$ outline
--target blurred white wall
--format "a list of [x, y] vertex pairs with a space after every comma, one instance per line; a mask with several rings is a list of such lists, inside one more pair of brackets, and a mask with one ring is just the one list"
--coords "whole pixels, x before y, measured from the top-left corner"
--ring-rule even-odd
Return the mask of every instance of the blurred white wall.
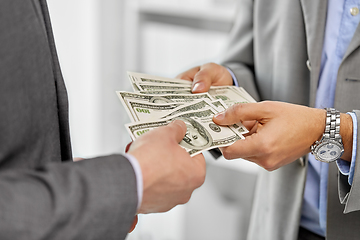
[[[125, 130], [124, 125], [130, 121], [115, 94], [116, 90], [132, 90], [125, 71], [137, 71], [171, 77], [190, 67], [210, 61], [217, 62], [227, 37], [235, 11], [235, 0], [60, 0], [48, 0], [60, 62], [69, 94], [71, 132], [74, 156], [89, 157], [113, 153], [123, 153], [125, 145], [131, 140]], [[223, 159], [216, 161], [207, 153], [208, 174], [204, 185], [194, 193], [189, 203], [175, 208], [167, 213], [145, 215], [139, 216], [139, 223], [135, 231], [128, 236], [128, 240], [193, 240], [244, 239], [246, 231], [257, 167], [243, 160], [229, 162]]]
[[116, 0], [64, 0], [60, 1], [48, 0], [59, 58], [69, 95], [71, 135], [72, 139], [74, 156], [83, 157], [89, 157], [117, 152], [123, 152], [124, 146], [131, 140], [124, 132], [124, 124], [129, 121], [122, 107], [115, 94], [115, 90], [130, 90], [130, 85], [126, 78], [125, 67], [123, 63], [126, 58], [123, 52], [126, 47], [123, 43], [123, 22], [124, 2]]

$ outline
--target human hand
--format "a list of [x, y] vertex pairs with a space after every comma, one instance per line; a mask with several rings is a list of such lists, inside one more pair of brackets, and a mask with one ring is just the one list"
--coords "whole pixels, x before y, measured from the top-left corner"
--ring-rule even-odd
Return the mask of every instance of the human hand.
[[220, 125], [230, 125], [242, 121], [253, 121], [253, 125], [249, 126], [250, 132], [244, 140], [240, 140], [228, 147], [220, 149], [226, 159], [243, 158], [252, 161], [256, 163], [267, 170], [272, 171], [297, 159], [310, 151], [310, 147], [316, 140], [320, 140], [325, 128], [326, 111], [322, 109], [309, 108], [304, 106], [280, 102], [274, 102], [266, 101], [264, 102], [256, 103], [238, 104], [231, 107], [226, 111], [213, 117], [213, 121]]
[[145, 134], [132, 143], [129, 149], [128, 153], [135, 157], [138, 161], [143, 175], [143, 197], [141, 205], [138, 213], [147, 213], [164, 212], [169, 210], [179, 204], [183, 204], [189, 201], [191, 195], [194, 190], [202, 185], [205, 179], [206, 169], [205, 160], [202, 154], [197, 155], [192, 158], [179, 144], [185, 135], [186, 129], [184, 122], [177, 120], [166, 126], [155, 129]]
[[211, 85], [217, 86], [224, 85], [233, 85], [233, 80], [231, 75], [227, 69], [223, 66], [213, 63], [208, 63], [201, 66], [198, 66], [188, 70], [178, 75], [176, 78], [179, 78], [191, 81], [193, 81], [192, 86], [192, 92], [195, 93], [207, 92], [210, 88]]

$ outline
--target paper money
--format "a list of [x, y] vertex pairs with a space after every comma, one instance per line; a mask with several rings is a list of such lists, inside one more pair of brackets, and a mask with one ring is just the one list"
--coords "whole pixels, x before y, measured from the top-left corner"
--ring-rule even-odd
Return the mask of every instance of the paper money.
[[159, 90], [161, 89], [157, 90], [141, 91], [137, 91], [138, 93], [145, 94], [192, 94], [192, 92], [190, 88], [189, 89], [173, 90], [175, 89]]
[[240, 103], [248, 103], [252, 100], [247, 98], [249, 97], [248, 96], [238, 90], [238, 87], [232, 86], [212, 86], [208, 92], [213, 98], [218, 99], [222, 99], [226, 104], [229, 107], [235, 104]]
[[153, 103], [157, 104], [176, 103], [189, 103], [195, 101], [202, 100], [206, 99], [210, 101], [214, 100], [208, 93], [194, 94], [160, 94], [162, 95], [154, 94], [153, 95], [147, 94], [134, 93], [122, 91], [116, 91], [117, 94], [120, 100], [132, 121], [139, 121], [139, 114], [134, 113], [134, 107], [128, 102], [131, 100], [137, 100], [138, 103]]
[[213, 109], [209, 108], [201, 111], [193, 111], [163, 119], [155, 121], [126, 124], [126, 127], [132, 138], [134, 140], [143, 134], [155, 128], [167, 125], [175, 120], [180, 120], [184, 121], [187, 127], [187, 131], [183, 140], [179, 143], [192, 157], [204, 151], [215, 148], [228, 146], [236, 141], [245, 138], [238, 131], [231, 126], [220, 126], [215, 124], [212, 120], [213, 115], [217, 112]]
[[226, 110], [226, 104], [220, 99], [215, 101], [211, 101], [207, 99], [199, 100], [194, 101], [190, 103], [184, 103], [180, 102], [176, 103], [151, 103], [144, 101], [132, 99], [125, 99], [126, 103], [124, 106], [132, 122], [145, 121], [155, 120], [158, 119], [176, 115], [180, 113], [183, 113], [188, 111], [199, 110], [206, 108], [213, 108], [216, 112], [220, 112]]
[[208, 100], [203, 100], [199, 101], [181, 106], [177, 109], [175, 109], [169, 113], [161, 117], [162, 118], [166, 118], [192, 111], [199, 111], [206, 108], [212, 108], [215, 112], [216, 113], [220, 112], [219, 109], [222, 105], [220, 102], [221, 100], [211, 102]]
[[187, 85], [191, 86], [191, 81], [189, 81], [181, 79], [168, 78], [156, 76], [151, 75], [147, 74], [132, 72], [127, 72], [129, 78], [132, 83], [152, 83], [159, 84], [163, 83], [172, 84], [178, 84]]
[[131, 99], [127, 99], [125, 105], [124, 103], [124, 108], [125, 108], [132, 122], [144, 121], [148, 121], [155, 120], [159, 119], [165, 115], [170, 113], [180, 108], [184, 103], [151, 103], [138, 100]]
[[196, 94], [192, 94], [191, 90], [192, 82], [187, 80], [166, 78], [141, 73], [127, 72], [135, 93], [120, 91], [116, 92], [133, 123], [125, 125], [126, 127], [133, 139], [134, 139], [155, 128], [166, 125], [177, 119], [184, 121], [187, 127], [187, 132], [180, 144], [183, 147], [193, 156], [203, 151], [209, 150], [214, 148], [228, 146], [240, 139], [244, 139], [243, 134], [248, 133], [248, 131], [241, 122], [230, 126], [218, 126], [212, 120], [214, 114], [225, 110], [232, 105], [240, 103], [256, 102], [243, 88], [234, 86], [211, 86], [207, 93]]
[[[208, 92], [214, 99], [222, 99], [226, 103], [227, 107], [231, 106], [238, 103], [243, 103], [256, 102], [244, 89], [234, 86], [211, 86]], [[191, 88], [182, 88], [182, 86], [178, 86], [178, 88], [172, 88], [171, 90], [171, 85], [158, 85], [157, 87], [153, 87], [150, 85], [143, 85], [145, 88], [138, 93], [149, 94], [182, 94], [191, 93]]]
[[[208, 93], [192, 94], [163, 94], [159, 95], [151, 94], [146, 94], [134, 93], [122, 91], [117, 91], [116, 93], [120, 99], [123, 105], [127, 105], [127, 99], [131, 99], [140, 100], [144, 102], [155, 103], [167, 103], [184, 102], [182, 103], [190, 102], [198, 100], [207, 99], [211, 101], [216, 99], [211, 97]], [[126, 106], [129, 107], [130, 109], [130, 106]]]
[[177, 85], [171, 84], [162, 83], [162, 84], [141, 83], [135, 83], [137, 88], [140, 90], [138, 91], [145, 91], [164, 90], [176, 90], [180, 91], [183, 90], [187, 91], [191, 91], [191, 87], [190, 85], [186, 85], [178, 84]]
[[244, 98], [248, 99], [249, 102], [256, 103], [256, 101], [244, 88], [240, 87], [238, 87], [237, 90], [243, 94]]

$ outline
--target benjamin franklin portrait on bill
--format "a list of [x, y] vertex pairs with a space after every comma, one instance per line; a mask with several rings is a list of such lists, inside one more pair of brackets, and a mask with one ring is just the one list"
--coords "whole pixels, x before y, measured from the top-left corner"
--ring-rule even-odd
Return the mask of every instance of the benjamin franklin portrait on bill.
[[175, 119], [181, 120], [186, 124], [187, 130], [187, 131], [184, 138], [183, 139], [180, 143], [180, 145], [188, 149], [197, 149], [199, 150], [207, 148], [211, 145], [213, 141], [211, 136], [209, 133], [201, 124], [194, 120], [190, 118], [185, 118], [180, 117]]

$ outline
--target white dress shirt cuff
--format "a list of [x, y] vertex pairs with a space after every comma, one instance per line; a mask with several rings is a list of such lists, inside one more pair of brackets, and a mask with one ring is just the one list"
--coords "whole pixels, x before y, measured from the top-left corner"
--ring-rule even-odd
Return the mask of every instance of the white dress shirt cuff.
[[141, 167], [140, 166], [137, 159], [133, 156], [129, 154], [124, 154], [131, 164], [134, 170], [136, 177], [137, 188], [138, 202], [137, 209], [139, 210], [140, 207], [142, 202], [143, 190], [143, 183]]
[[232, 70], [226, 67], [232, 77], [233, 81], [233, 85], [237, 87], [239, 87], [236, 76], [235, 75]]
[[348, 182], [351, 186], [352, 185], [355, 169], [356, 158], [357, 142], [357, 119], [356, 114], [352, 112], [348, 112], [347, 114], [348, 114], [352, 117], [353, 125], [353, 141], [352, 154], [351, 163], [350, 163], [347, 161], [346, 161], [339, 159], [336, 162], [339, 169], [340, 173], [346, 176], [348, 176]]

